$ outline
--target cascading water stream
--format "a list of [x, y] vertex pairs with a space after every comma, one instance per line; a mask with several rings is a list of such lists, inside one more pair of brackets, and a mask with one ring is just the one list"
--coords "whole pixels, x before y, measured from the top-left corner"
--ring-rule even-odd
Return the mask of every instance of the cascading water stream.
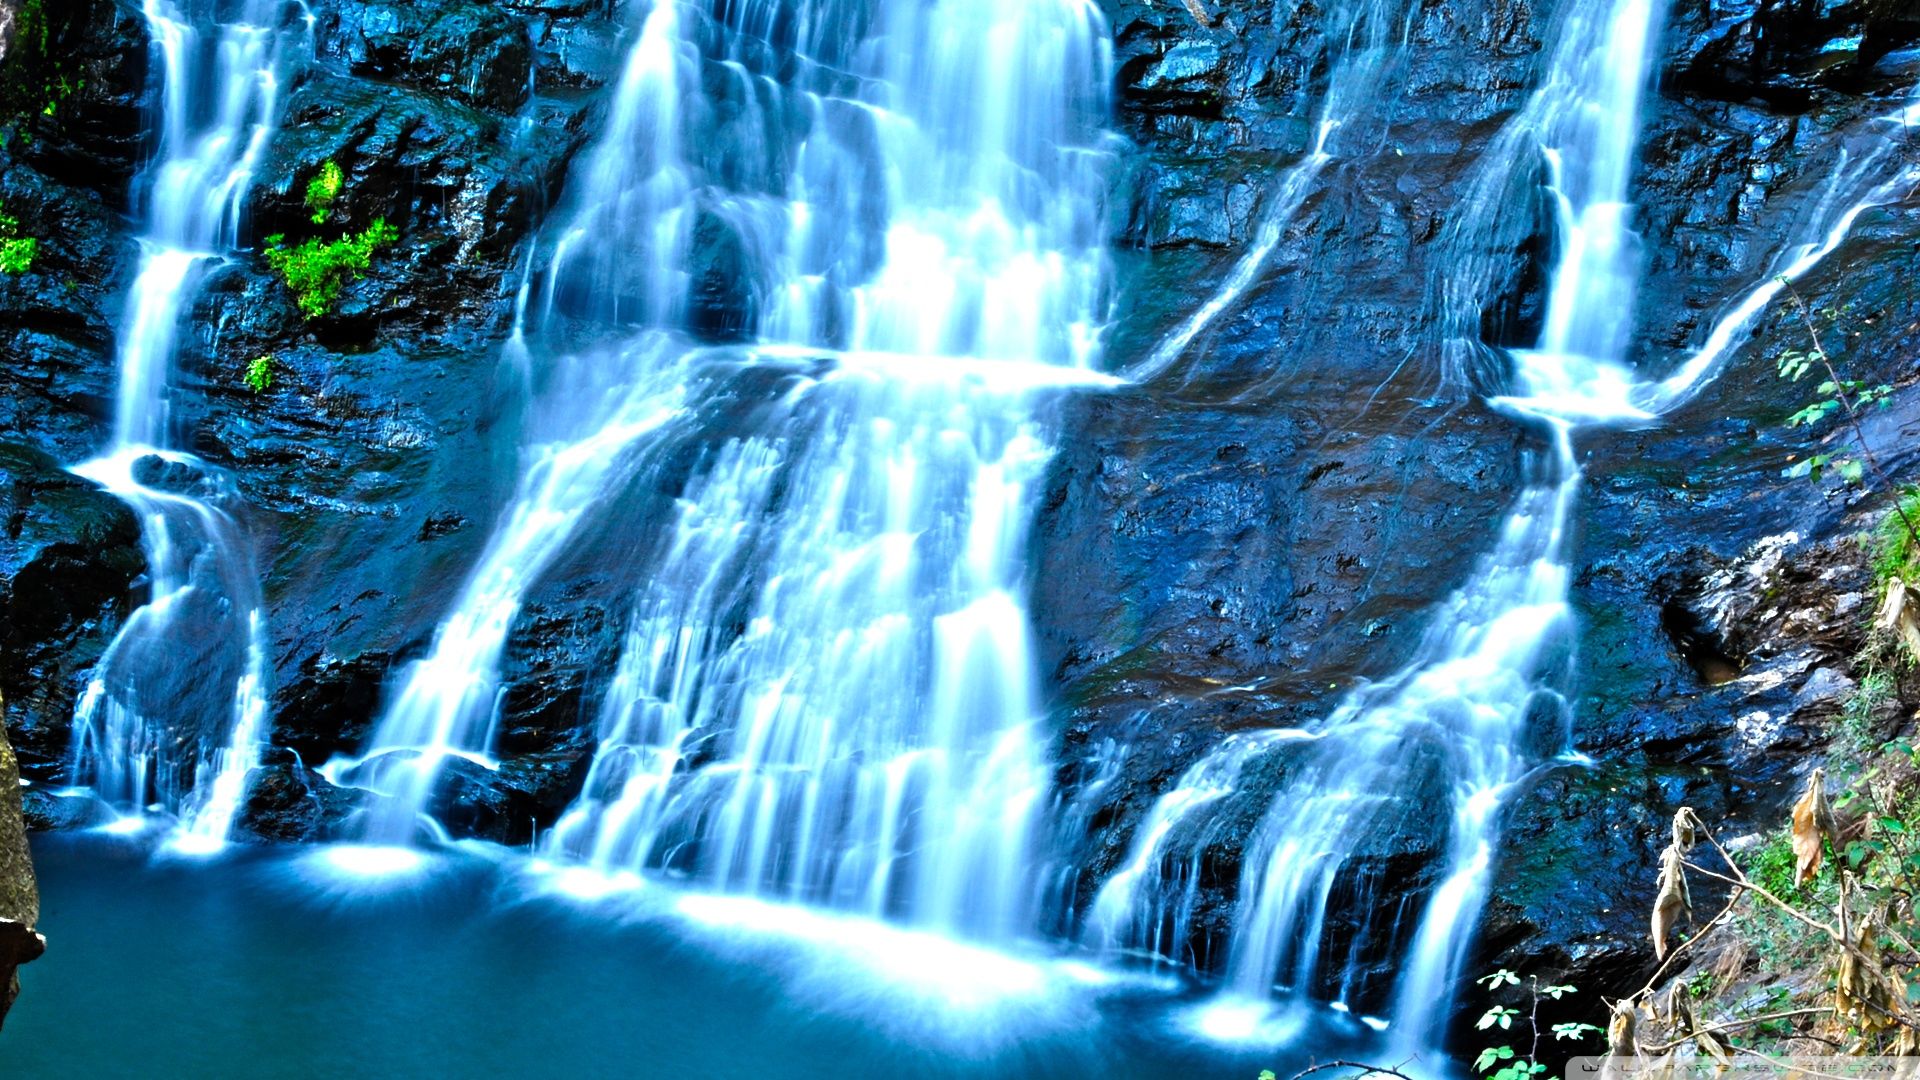
[[[617, 688], [602, 710], [600, 753], [581, 799], [552, 833], [552, 850], [612, 872], [664, 865], [729, 889], [820, 903], [1003, 939], [1036, 923], [1033, 834], [1050, 780], [1035, 701], [1020, 558], [1029, 488], [1052, 453], [1033, 398], [1037, 388], [1101, 381], [1088, 372], [1103, 293], [1097, 125], [1104, 117], [1105, 45], [1097, 14], [1085, 3], [878, 4], [873, 53], [875, 101], [808, 96], [819, 129], [799, 149], [788, 235], [764, 332], [784, 355], [836, 346], [832, 369], [765, 424], [775, 433], [728, 449], [699, 497], [688, 498], [669, 564], [635, 622]], [[882, 261], [836, 297], [830, 273], [846, 256], [827, 247], [850, 223], [829, 210], [846, 199], [845, 176], [878, 173], [893, 211], [882, 236], [860, 238]], [[785, 489], [761, 526], [729, 526], [777, 471]], [[707, 760], [688, 763], [685, 742], [712, 738]], [[758, 567], [751, 585], [718, 584], [737, 567]], [[728, 631], [734, 603], [746, 606], [744, 633]]]
[[142, 10], [154, 43], [162, 124], [158, 152], [141, 181], [146, 228], [139, 267], [120, 334], [114, 440], [104, 455], [74, 468], [128, 503], [141, 518], [149, 571], [150, 600], [129, 617], [94, 672], [76, 711], [71, 775], [135, 826], [148, 811], [178, 816], [173, 847], [200, 852], [221, 846], [231, 827], [266, 733], [268, 671], [260, 588], [245, 534], [228, 509], [238, 498], [230, 480], [169, 444], [168, 391], [179, 325], [206, 267], [237, 245], [242, 209], [253, 171], [273, 131], [280, 87], [284, 0], [249, 0], [226, 21], [206, 25], [168, 0], [146, 0]]
[[[1412, 661], [1400, 674], [1356, 691], [1310, 732], [1271, 745], [1284, 773], [1276, 795], [1243, 849], [1234, 921], [1224, 967], [1226, 997], [1202, 1021], [1216, 1035], [1249, 1035], [1268, 1019], [1267, 997], [1276, 983], [1298, 997], [1386, 1007], [1399, 1045], [1411, 1053], [1435, 1045], [1462, 953], [1483, 898], [1501, 798], [1536, 763], [1540, 746], [1564, 745], [1564, 708], [1552, 686], [1573, 643], [1565, 535], [1580, 481], [1570, 439], [1576, 425], [1646, 418], [1624, 400], [1632, 378], [1621, 365], [1639, 268], [1627, 194], [1638, 131], [1638, 111], [1658, 26], [1652, 0], [1570, 5], [1539, 87], [1484, 166], [1504, 176], [1542, 153], [1550, 160], [1560, 251], [1549, 289], [1549, 318], [1538, 348], [1516, 355], [1515, 391], [1494, 404], [1547, 429], [1551, 448], [1468, 582], [1435, 612]], [[1138, 836], [1128, 866], [1161, 871], [1117, 875], [1094, 902], [1095, 928], [1108, 945], [1155, 947], [1160, 931], [1191, 924], [1193, 858], [1216, 829], [1203, 810], [1232, 791], [1250, 745], [1236, 738], [1194, 767], [1155, 812], [1156, 827]], [[1424, 902], [1407, 890], [1408, 865], [1407, 852], [1433, 867]], [[1469, 219], [1502, 213], [1505, 205], [1469, 205]]]
[[[487, 769], [500, 688], [499, 662], [527, 591], [566, 546], [588, 512], [631, 465], [628, 454], [635, 442], [682, 414], [682, 350], [659, 329], [679, 315], [685, 231], [692, 180], [681, 153], [681, 99], [690, 61], [680, 35], [680, 6], [671, 0], [636, 5], [641, 24], [613, 99], [607, 131], [583, 165], [575, 222], [557, 243], [544, 294], [546, 307], [581, 295], [605, 323], [638, 322], [643, 331], [608, 348], [558, 357], [542, 377], [540, 408], [532, 420], [520, 483], [487, 549], [425, 657], [409, 664], [363, 758], [330, 761], [321, 771], [334, 783], [368, 788], [383, 795], [367, 809], [366, 839], [382, 845], [410, 845], [449, 757], [465, 758]], [[517, 362], [531, 368], [524, 302], [510, 348]]]
[[[1178, 959], [1190, 946], [1201, 856], [1220, 833], [1214, 809], [1228, 804], [1260, 758], [1285, 756], [1285, 781], [1245, 851], [1225, 974], [1228, 999], [1202, 1018], [1215, 1035], [1245, 1035], [1263, 1022], [1270, 986], [1342, 1002], [1369, 981], [1371, 965], [1391, 979], [1390, 993], [1367, 995], [1389, 1006], [1397, 1046], [1412, 1053], [1435, 1044], [1484, 895], [1501, 803], [1517, 782], [1565, 743], [1565, 706], [1554, 686], [1576, 639], [1569, 603], [1567, 531], [1581, 482], [1572, 437], [1585, 426], [1648, 423], [1689, 400], [1714, 375], [1776, 293], [1836, 250], [1864, 211], [1900, 198], [1920, 177], [1914, 166], [1896, 164], [1894, 135], [1920, 122], [1913, 106], [1873, 122], [1845, 150], [1804, 221], [1806, 239], [1777, 258], [1766, 278], [1716, 321], [1701, 348], [1665, 380], [1642, 381], [1625, 365], [1641, 259], [1628, 200], [1640, 108], [1660, 14], [1649, 0], [1569, 7], [1540, 87], [1491, 148], [1451, 235], [1454, 269], [1439, 290], [1446, 324], [1463, 336], [1448, 343], [1450, 356], [1489, 352], [1476, 338], [1491, 273], [1480, 253], [1508, 247], [1491, 239], [1515, 198], [1527, 199], [1532, 162], [1543, 160], [1559, 244], [1541, 338], [1534, 349], [1512, 351], [1512, 388], [1491, 404], [1546, 431], [1548, 451], [1528, 466], [1534, 477], [1466, 586], [1438, 611], [1411, 665], [1386, 682], [1359, 690], [1312, 731], [1235, 736], [1197, 763], [1148, 815], [1122, 868], [1103, 885], [1086, 917], [1087, 938], [1109, 950], [1138, 948]], [[1441, 870], [1416, 918], [1392, 909], [1366, 869], [1396, 844], [1435, 849]], [[1344, 944], [1328, 931], [1335, 899], [1389, 915], [1390, 926], [1348, 925]], [[1452, 819], [1436, 832], [1420, 800], [1451, 791]]]
[[[1004, 938], [1036, 925], [1032, 833], [1050, 781], [1027, 639], [1022, 554], [1030, 488], [1051, 455], [1042, 395], [1058, 387], [1107, 383], [1091, 370], [1105, 303], [1104, 209], [1109, 52], [1099, 12], [1083, 0], [732, 4], [717, 18], [662, 0], [649, 9], [603, 139], [588, 161], [524, 334], [535, 369], [549, 371], [535, 431], [552, 430], [460, 607], [406, 678], [365, 759], [330, 765], [330, 775], [380, 791], [369, 839], [408, 842], [449, 756], [487, 764], [502, 647], [527, 588], [620, 486], [668, 446], [689, 446], [700, 464], [678, 489], [673, 533], [637, 572], [634, 610], [617, 670], [598, 706], [598, 751], [584, 791], [547, 840], [552, 854], [611, 874], [664, 869], [731, 890], [829, 905]], [[675, 330], [690, 322], [688, 239], [695, 228], [729, 232], [752, 257], [751, 345], [719, 350], [687, 347]], [[638, 323], [619, 346], [579, 360], [555, 348], [563, 332]], [[725, 131], [688, 133], [714, 110], [687, 101], [720, 94], [735, 121]], [[718, 439], [706, 428], [731, 394], [736, 404]]]
[[1406, 6], [1398, 0], [1347, 0], [1329, 7], [1326, 37], [1331, 42], [1328, 80], [1311, 149], [1280, 176], [1267, 197], [1253, 241], [1212, 296], [1172, 330], [1142, 359], [1125, 371], [1129, 381], [1148, 382], [1176, 364], [1198, 336], [1254, 285], [1308, 197], [1313, 193], [1323, 172], [1340, 156], [1336, 140], [1366, 152], [1380, 145], [1370, 121], [1375, 119], [1371, 110], [1397, 92], [1396, 63], [1401, 57], [1406, 38]]

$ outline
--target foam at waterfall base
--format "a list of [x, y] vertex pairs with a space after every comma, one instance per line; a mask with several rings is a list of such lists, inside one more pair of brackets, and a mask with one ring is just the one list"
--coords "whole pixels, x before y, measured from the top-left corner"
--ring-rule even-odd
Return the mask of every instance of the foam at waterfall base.
[[1552, 353], [1536, 350], [1511, 350], [1515, 366], [1514, 392], [1488, 399], [1494, 407], [1566, 424], [1624, 424], [1655, 421], [1655, 414], [1646, 410], [1637, 399], [1645, 395], [1644, 386], [1626, 366], [1585, 356]]
[[901, 926], [868, 917], [738, 895], [691, 891], [629, 872], [611, 873], [534, 859], [523, 875], [534, 890], [565, 901], [595, 918], [671, 927], [676, 939], [698, 942], [706, 953], [737, 967], [778, 974], [784, 991], [812, 1011], [884, 1026], [919, 1040], [957, 1040], [967, 1045], [1033, 1035], [1036, 1030], [1070, 1032], [1097, 1022], [1092, 1009], [1107, 994], [1176, 994], [1183, 984], [1172, 976], [1120, 971], [1048, 952], [1036, 944], [1029, 953], [986, 947], [929, 930]]

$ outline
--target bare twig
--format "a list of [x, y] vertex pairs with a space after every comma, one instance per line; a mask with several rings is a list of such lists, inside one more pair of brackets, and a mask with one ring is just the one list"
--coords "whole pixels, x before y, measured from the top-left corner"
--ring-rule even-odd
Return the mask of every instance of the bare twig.
[[1355, 1061], [1339, 1060], [1313, 1066], [1295, 1073], [1287, 1080], [1298, 1080], [1325, 1071], [1340, 1068], [1349, 1068], [1362, 1070], [1361, 1075], [1378, 1074], [1398, 1077], [1402, 1080], [1413, 1080], [1408, 1075], [1394, 1068], [1384, 1067]]
[[1685, 862], [1685, 866], [1705, 876], [1738, 886], [1765, 899], [1793, 918], [1812, 928], [1819, 930], [1833, 940], [1851, 948], [1851, 944], [1844, 941], [1833, 927], [1811, 918], [1765, 889], [1755, 884], [1736, 868], [1735, 872], [1739, 877], [1730, 877], [1714, 872], [1690, 862]]
[[1833, 1011], [1831, 1007], [1815, 1007], [1778, 1012], [1749, 1018], [1724, 1022], [1696, 1029], [1685, 1036], [1666, 1043], [1642, 1048], [1644, 1053], [1657, 1053], [1676, 1048], [1690, 1041], [1697, 1035], [1723, 1032], [1769, 1021], [1807, 1015], [1829, 1014]]

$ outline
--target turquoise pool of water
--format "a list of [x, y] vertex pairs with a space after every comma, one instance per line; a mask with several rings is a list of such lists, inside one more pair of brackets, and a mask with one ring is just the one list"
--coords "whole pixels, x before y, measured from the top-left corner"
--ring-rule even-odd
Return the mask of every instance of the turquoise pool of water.
[[684, 893], [662, 885], [569, 877], [497, 849], [443, 854], [369, 878], [366, 864], [323, 849], [253, 849], [211, 860], [157, 859], [123, 838], [65, 835], [36, 840], [49, 953], [22, 973], [24, 992], [0, 1037], [0, 1077], [614, 1076], [716, 1078], [999, 1078], [1251, 1080], [1263, 1069], [1347, 1054], [1368, 1032], [1338, 1016], [1274, 1021], [1249, 1040], [1243, 1026], [1229, 1042], [1203, 1032], [1241, 1021], [1174, 978], [1109, 970], [1058, 954], [1008, 955], [868, 921], [737, 898]]

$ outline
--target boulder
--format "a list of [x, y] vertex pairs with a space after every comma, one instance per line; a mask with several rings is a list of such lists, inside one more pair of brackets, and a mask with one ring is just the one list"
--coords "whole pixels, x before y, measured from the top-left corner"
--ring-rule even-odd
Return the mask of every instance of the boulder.
[[17, 968], [38, 958], [45, 950], [45, 940], [35, 929], [39, 916], [39, 900], [22, 812], [21, 779], [17, 762], [6, 737], [4, 727], [0, 725], [0, 1022], [21, 991]]

